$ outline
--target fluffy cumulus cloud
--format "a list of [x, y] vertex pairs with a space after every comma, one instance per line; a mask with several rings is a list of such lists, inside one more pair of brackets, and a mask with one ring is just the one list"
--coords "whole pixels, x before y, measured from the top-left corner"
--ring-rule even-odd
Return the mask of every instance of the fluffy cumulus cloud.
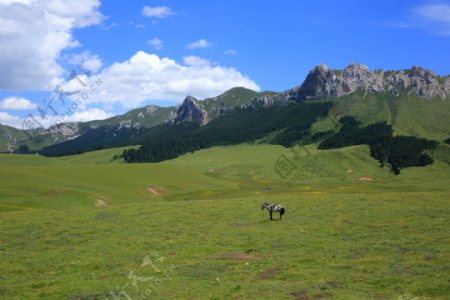
[[156, 37], [152, 39], [149, 39], [147, 42], [147, 44], [156, 50], [160, 50], [163, 49], [163, 41], [160, 39]]
[[22, 122], [23, 122], [22, 118], [19, 117], [14, 115], [8, 114], [10, 113], [0, 111], [0, 124], [6, 125], [18, 128], [21, 128]]
[[0, 68], [3, 74], [0, 78], [0, 90], [51, 90], [60, 80], [63, 69], [57, 62], [62, 50], [78, 46], [79, 42], [72, 35], [73, 28], [81, 28], [100, 23], [104, 17], [98, 12], [99, 0], [66, 1], [62, 0], [0, 0]]
[[113, 116], [114, 115], [101, 109], [96, 108], [92, 108], [83, 111], [79, 111], [75, 112], [72, 116], [69, 117], [70, 121], [75, 122], [84, 122], [94, 120], [101, 120], [109, 118]]
[[142, 12], [143, 15], [147, 17], [160, 18], [165, 18], [172, 15], [176, 15], [175, 14], [172, 10], [172, 9], [166, 6], [154, 6], [156, 7], [148, 6], [144, 6]]
[[46, 127], [49, 127], [53, 125], [58, 124], [62, 122], [85, 122], [95, 120], [101, 120], [113, 117], [113, 114], [109, 113], [102, 109], [98, 108], [88, 108], [90, 109], [77, 110], [73, 112], [73, 113], [69, 115], [65, 115], [61, 114], [60, 116], [50, 116], [45, 120], [40, 119], [39, 121]]
[[37, 108], [35, 104], [34, 104], [29, 100], [24, 98], [11, 96], [13, 97], [8, 97], [0, 101], [0, 109], [9, 110], [28, 110], [35, 109]]
[[[168, 58], [161, 58], [156, 55], [139, 51], [127, 61], [116, 63], [105, 69], [97, 75], [90, 78], [91, 83], [100, 80], [101, 84], [92, 93], [86, 101], [89, 103], [120, 104], [124, 107], [130, 108], [140, 106], [145, 100], [157, 100], [182, 101], [186, 95], [192, 95], [200, 99], [215, 96], [233, 87], [244, 87], [255, 90], [261, 90], [256, 83], [233, 68], [218, 66], [212, 66], [204, 59], [192, 56], [184, 58], [185, 64], [180, 64]], [[75, 90], [76, 86], [67, 86], [66, 91]], [[74, 79], [71, 84], [77, 84]]]
[[75, 65], [81, 66], [83, 67], [78, 69], [83, 69], [88, 70], [95, 73], [96, 72], [101, 68], [102, 64], [102, 62], [98, 55], [93, 55], [88, 51], [84, 51], [84, 52], [72, 55], [67, 59], [70, 64]]
[[187, 48], [192, 49], [198, 49], [209, 48], [213, 46], [213, 43], [210, 42], [204, 39], [200, 39], [200, 40], [195, 41], [186, 45]]
[[205, 66], [210, 64], [210, 61], [197, 56], [191, 55], [192, 56], [187, 56], [183, 57], [183, 60], [186, 65], [191, 66]]
[[[99, 108], [90, 108], [86, 109], [81, 109], [73, 111], [71, 114], [64, 114], [64, 110], [58, 110], [58, 115], [49, 114], [44, 118], [39, 117], [39, 114], [35, 112], [31, 114], [34, 118], [32, 122], [33, 126], [29, 128], [36, 128], [42, 126], [46, 128], [59, 124], [63, 123], [72, 122], [85, 122], [95, 120], [101, 120], [113, 117], [113, 114]], [[22, 117], [17, 115], [6, 112], [0, 111], [0, 124], [11, 126], [20, 129], [26, 129], [24, 126], [27, 116]]]
[[[41, 125], [46, 128], [59, 124], [63, 123], [74, 122], [85, 122], [95, 120], [101, 120], [113, 117], [113, 114], [107, 112], [101, 109], [97, 108], [90, 108], [88, 109], [82, 109], [74, 111], [72, 114], [64, 114], [62, 110], [59, 111], [60, 115], [54, 116], [49, 114], [45, 119], [40, 118], [35, 115], [36, 121]], [[20, 122], [17, 121], [17, 117], [13, 116], [13, 120], [9, 122], [4, 122], [6, 124], [23, 130], [24, 118], [19, 118]], [[39, 127], [37, 124], [34, 126]]]

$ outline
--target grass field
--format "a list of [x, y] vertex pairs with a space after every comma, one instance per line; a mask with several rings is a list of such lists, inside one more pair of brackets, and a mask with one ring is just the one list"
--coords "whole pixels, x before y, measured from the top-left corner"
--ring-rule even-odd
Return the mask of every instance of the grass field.
[[[437, 161], [429, 167], [404, 169], [400, 176], [395, 176], [372, 159], [366, 146], [356, 146], [337, 150], [319, 151], [313, 146], [295, 149], [264, 145], [240, 145], [203, 150], [163, 163], [128, 165], [110, 159], [124, 149], [105, 150], [76, 156], [50, 159], [38, 156], [0, 155], [0, 299], [397, 299], [449, 299], [450, 243], [449, 227], [450, 205], [448, 150], [444, 145], [436, 151]], [[287, 211], [282, 221], [269, 221], [267, 212], [259, 210], [262, 201], [283, 203]], [[277, 166], [280, 159], [287, 159], [292, 165], [293, 171], [282, 179]]]
[[[397, 98], [393, 98], [386, 95], [365, 94], [364, 92], [358, 92], [340, 98], [337, 102], [337, 104], [331, 111], [330, 115], [313, 125], [313, 131], [319, 132], [321, 131], [334, 130], [338, 123], [337, 118], [344, 116], [354, 116], [365, 125], [377, 122], [386, 122], [392, 126], [395, 135], [418, 136], [424, 138], [442, 141], [448, 137], [450, 130], [450, 124], [447, 120], [450, 113], [450, 105], [448, 101], [428, 101], [416, 96], [409, 96], [403, 95]], [[364, 101], [360, 100], [364, 97]]]

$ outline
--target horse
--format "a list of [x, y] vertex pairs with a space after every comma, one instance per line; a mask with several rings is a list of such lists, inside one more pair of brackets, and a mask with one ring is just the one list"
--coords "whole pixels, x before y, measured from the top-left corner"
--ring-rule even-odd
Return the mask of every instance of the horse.
[[282, 205], [278, 204], [274, 204], [264, 203], [261, 206], [261, 210], [264, 210], [265, 207], [269, 212], [270, 216], [270, 220], [274, 220], [272, 218], [272, 213], [275, 212], [279, 212], [280, 216], [280, 221], [282, 217], [285, 213], [285, 209]]

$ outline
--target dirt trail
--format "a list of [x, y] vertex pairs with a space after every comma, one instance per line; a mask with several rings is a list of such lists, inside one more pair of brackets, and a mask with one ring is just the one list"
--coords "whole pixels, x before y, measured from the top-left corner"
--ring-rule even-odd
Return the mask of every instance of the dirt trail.
[[354, 180], [360, 181], [364, 181], [369, 182], [373, 181], [373, 179], [369, 177], [361, 177]]
[[156, 196], [163, 196], [165, 194], [165, 190], [164, 188], [154, 187], [147, 187], [146, 190]]

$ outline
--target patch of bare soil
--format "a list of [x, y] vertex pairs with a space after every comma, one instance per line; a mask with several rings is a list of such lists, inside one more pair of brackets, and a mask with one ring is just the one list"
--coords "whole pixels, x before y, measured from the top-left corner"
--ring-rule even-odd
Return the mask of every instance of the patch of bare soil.
[[165, 194], [165, 190], [164, 188], [156, 187], [147, 187], [146, 190], [156, 196], [161, 196]]
[[304, 290], [296, 290], [298, 291], [291, 292], [290, 295], [294, 297], [297, 300], [310, 300], [312, 299], [309, 295], [308, 291]]
[[345, 171], [348, 173], [353, 173], [353, 169], [350, 168]]
[[97, 198], [95, 201], [95, 207], [98, 208], [102, 207], [106, 207], [110, 205], [107, 201], [100, 198]]
[[373, 179], [369, 177], [362, 177], [358, 178], [355, 180], [365, 182], [369, 182], [373, 181]]
[[265, 280], [272, 279], [276, 276], [277, 272], [275, 269], [267, 269], [259, 274], [259, 279]]

